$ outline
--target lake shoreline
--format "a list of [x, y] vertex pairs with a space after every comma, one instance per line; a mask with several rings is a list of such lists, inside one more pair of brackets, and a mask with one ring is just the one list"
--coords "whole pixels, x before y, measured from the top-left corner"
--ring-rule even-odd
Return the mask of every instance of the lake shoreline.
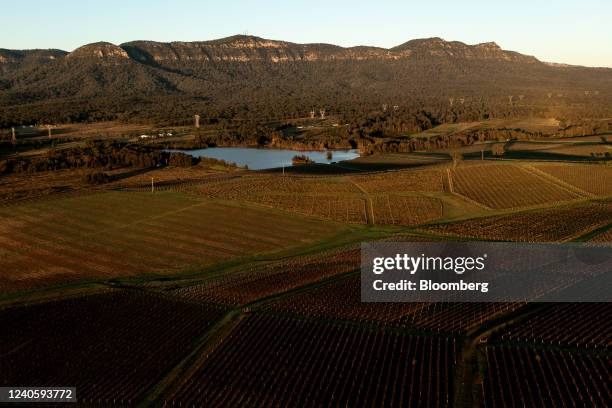
[[228, 163], [232, 163], [240, 167], [246, 166], [249, 170], [267, 170], [277, 168], [299, 166], [303, 164], [294, 164], [292, 159], [296, 156], [305, 155], [315, 164], [323, 164], [328, 165], [334, 163], [351, 160], [360, 157], [361, 153], [356, 149], [320, 150], [305, 150], [272, 148], [226, 147], [210, 147], [203, 149], [167, 149], [167, 151], [184, 153], [196, 157], [205, 157], [224, 161]]

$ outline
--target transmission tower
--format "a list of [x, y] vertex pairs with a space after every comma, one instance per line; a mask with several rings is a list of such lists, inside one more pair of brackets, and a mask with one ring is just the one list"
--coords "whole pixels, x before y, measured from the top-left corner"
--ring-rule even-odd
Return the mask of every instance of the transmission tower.
[[199, 128], [200, 126], [200, 115], [196, 114], [194, 116], [194, 122], [195, 128]]
[[314, 109], [310, 111], [310, 118], [313, 119], [315, 118], [315, 111]]
[[326, 111], [325, 108], [322, 108], [319, 110], [320, 116], [321, 119], [325, 119], [325, 115]]

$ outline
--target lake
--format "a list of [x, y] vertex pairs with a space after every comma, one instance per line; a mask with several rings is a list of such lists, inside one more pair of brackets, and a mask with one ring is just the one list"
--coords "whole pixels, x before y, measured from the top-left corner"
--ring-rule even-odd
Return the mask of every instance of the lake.
[[332, 160], [327, 160], [327, 151], [303, 151], [284, 149], [265, 149], [251, 148], [229, 147], [216, 147], [212, 148], [191, 150], [171, 150], [185, 153], [197, 157], [205, 157], [218, 159], [241, 166], [247, 165], [250, 170], [257, 170], [292, 166], [292, 158], [296, 155], [306, 155], [316, 163], [330, 164], [332, 162], [336, 162], [353, 159], [360, 156], [358, 150], [332, 150]]

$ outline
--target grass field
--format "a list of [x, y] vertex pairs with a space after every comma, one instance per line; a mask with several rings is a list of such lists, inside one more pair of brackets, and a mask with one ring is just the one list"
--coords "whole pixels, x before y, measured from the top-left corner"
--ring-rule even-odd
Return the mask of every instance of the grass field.
[[0, 208], [0, 290], [7, 291], [68, 281], [146, 274], [173, 274], [227, 260], [311, 244], [337, 231], [339, 226], [243, 205], [219, 203], [174, 193], [144, 193], [108, 192], [76, 197], [32, 203], [23, 206]]

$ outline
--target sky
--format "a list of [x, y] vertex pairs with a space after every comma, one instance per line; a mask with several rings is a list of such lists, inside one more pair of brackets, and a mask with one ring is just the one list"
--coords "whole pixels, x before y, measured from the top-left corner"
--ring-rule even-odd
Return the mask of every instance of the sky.
[[417, 1], [348, 1], [292, 0], [278, 1], [132, 0], [85, 1], [81, 0], [0, 0], [0, 49], [58, 48], [69, 51], [88, 43], [104, 40], [116, 44], [136, 40], [173, 41], [202, 41], [244, 33], [265, 38], [302, 43], [325, 42], [344, 46], [367, 45], [389, 48], [415, 38], [439, 37], [471, 44], [494, 41], [503, 48], [534, 56], [544, 61], [581, 65], [612, 67], [612, 0], [549, 1], [533, 0]]

